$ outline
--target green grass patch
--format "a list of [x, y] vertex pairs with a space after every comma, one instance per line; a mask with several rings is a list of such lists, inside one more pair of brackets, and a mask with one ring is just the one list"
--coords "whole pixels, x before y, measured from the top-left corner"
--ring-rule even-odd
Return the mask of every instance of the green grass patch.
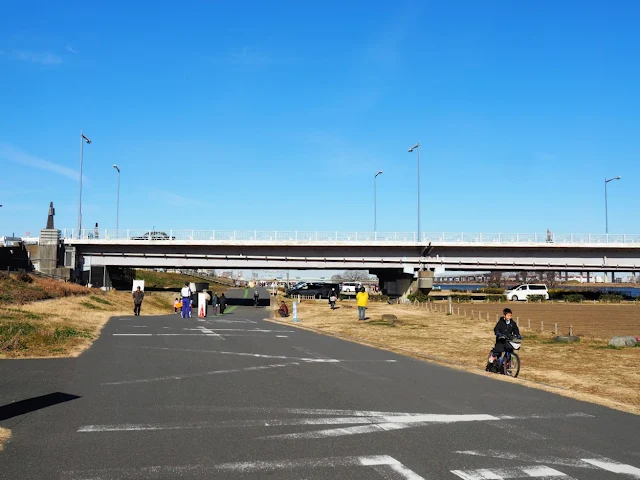
[[109, 301], [94, 295], [93, 295], [89, 297], [91, 298], [90, 299], [98, 303], [106, 305], [114, 305]]
[[396, 327], [396, 325], [397, 324], [382, 320], [370, 320], [366, 322], [367, 325], [378, 326], [392, 327]]
[[83, 338], [93, 338], [93, 336], [88, 332], [80, 330], [70, 327], [57, 327], [53, 335], [56, 340], [59, 339], [76, 337]]
[[102, 308], [92, 303], [85, 301], [81, 302], [80, 304], [83, 306], [89, 309], [96, 310], [103, 310]]
[[12, 322], [10, 323], [0, 324], [0, 341], [6, 341], [13, 337], [17, 335], [28, 335], [35, 332], [37, 329], [37, 327], [27, 322]]

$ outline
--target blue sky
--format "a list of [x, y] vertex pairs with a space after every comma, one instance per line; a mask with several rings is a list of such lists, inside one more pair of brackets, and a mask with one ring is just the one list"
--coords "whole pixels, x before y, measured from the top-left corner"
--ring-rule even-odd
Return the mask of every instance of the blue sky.
[[378, 169], [378, 231], [414, 231], [416, 227], [416, 156], [406, 150], [418, 140], [422, 143], [422, 230], [457, 232], [604, 232], [603, 179], [621, 174], [623, 180], [609, 184], [610, 233], [640, 233], [640, 217], [636, 212], [640, 173], [640, 126], [638, 2], [474, 1], [390, 2], [232, 2], [73, 2], [24, 2], [5, 3], [0, 21], [0, 234], [36, 232], [45, 225], [49, 200], [57, 206], [56, 227], [73, 228], [77, 224], [79, 135], [81, 128], [94, 142], [85, 148], [83, 206], [84, 224], [115, 228], [116, 162], [122, 169], [120, 228], [136, 229], [373, 230], [373, 175]]

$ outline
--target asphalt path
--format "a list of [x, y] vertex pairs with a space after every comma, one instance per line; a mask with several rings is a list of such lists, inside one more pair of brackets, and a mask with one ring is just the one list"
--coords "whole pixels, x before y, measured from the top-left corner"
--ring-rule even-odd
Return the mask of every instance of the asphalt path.
[[[229, 314], [203, 319], [180, 319], [178, 315], [111, 318], [97, 343], [78, 359], [13, 361], [0, 361], [0, 425], [11, 428], [14, 436], [0, 455], [0, 478], [85, 480], [192, 479], [445, 479], [554, 478], [593, 480], [640, 478], [640, 417], [513, 384], [506, 383], [262, 320], [268, 310], [240, 305]], [[230, 291], [229, 296], [242, 299], [244, 291]], [[526, 348], [522, 366], [526, 369]]]

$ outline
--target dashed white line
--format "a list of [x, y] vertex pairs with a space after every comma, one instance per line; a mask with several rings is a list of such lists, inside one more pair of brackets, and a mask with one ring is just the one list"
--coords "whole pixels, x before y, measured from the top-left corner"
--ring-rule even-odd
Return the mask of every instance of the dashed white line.
[[114, 333], [113, 336], [151, 336], [154, 334], [143, 333], [137, 334], [139, 333]]
[[[326, 358], [304, 357], [293, 357], [278, 355], [272, 355], [252, 353], [211, 350], [193, 349], [184, 349], [168, 347], [139, 346], [135, 348], [168, 351], [177, 351], [203, 353], [209, 353], [213, 354], [242, 356], [260, 358], [301, 361], [307, 363], [385, 363], [397, 363], [397, 360], [393, 359], [373, 360], [359, 360], [337, 359]], [[194, 336], [199, 334], [190, 334]], [[225, 335], [229, 337], [233, 335]]]

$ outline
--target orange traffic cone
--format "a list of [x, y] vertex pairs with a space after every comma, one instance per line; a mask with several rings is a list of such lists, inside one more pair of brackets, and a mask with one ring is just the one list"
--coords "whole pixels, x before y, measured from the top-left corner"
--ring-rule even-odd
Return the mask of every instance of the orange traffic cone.
[[204, 318], [205, 316], [204, 305], [201, 304], [200, 307], [199, 316], [200, 318]]

